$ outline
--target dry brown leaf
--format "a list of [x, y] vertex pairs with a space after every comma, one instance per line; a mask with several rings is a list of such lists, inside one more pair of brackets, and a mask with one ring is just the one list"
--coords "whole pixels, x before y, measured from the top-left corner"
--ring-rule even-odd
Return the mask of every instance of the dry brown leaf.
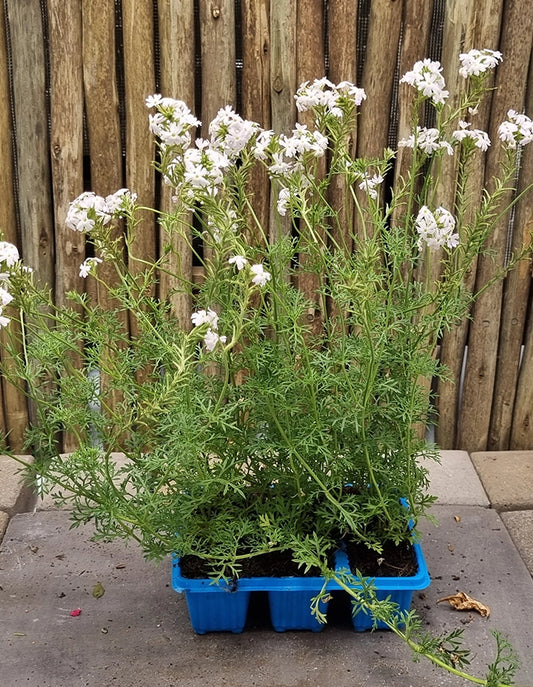
[[457, 610], [463, 611], [464, 610], [474, 610], [480, 613], [481, 616], [486, 617], [490, 616], [490, 608], [484, 604], [474, 599], [464, 592], [461, 591], [456, 594], [441, 598], [436, 602], [448, 601], [451, 606]]

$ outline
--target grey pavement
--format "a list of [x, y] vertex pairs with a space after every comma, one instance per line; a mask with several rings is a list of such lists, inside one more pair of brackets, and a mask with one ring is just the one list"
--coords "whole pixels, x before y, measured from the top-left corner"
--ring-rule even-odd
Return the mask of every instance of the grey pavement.
[[[0, 686], [5, 687], [149, 687], [330, 687], [445, 687], [467, 683], [432, 666], [424, 659], [415, 664], [408, 649], [390, 632], [356, 633], [351, 629], [349, 604], [342, 595], [334, 596], [326, 627], [321, 633], [301, 632], [276, 633], [270, 629], [264, 599], [259, 593], [253, 600], [245, 632], [195, 635], [189, 625], [185, 600], [170, 587], [170, 564], [145, 562], [136, 546], [120, 543], [92, 543], [90, 527], [69, 530], [69, 512], [52, 509], [49, 503], [32, 502], [26, 489], [21, 496], [17, 478], [5, 479], [6, 463], [0, 460], [0, 526], [8, 522], [0, 550]], [[461, 451], [443, 451], [440, 465], [430, 465], [431, 489], [439, 499], [431, 511], [437, 523], [422, 523], [422, 545], [433, 583], [427, 589], [414, 595], [414, 603], [428, 631], [437, 634], [464, 629], [465, 644], [476, 653], [470, 669], [481, 677], [494, 654], [493, 629], [508, 636], [523, 663], [515, 684], [533, 686], [533, 510], [526, 497], [533, 470], [533, 452], [479, 453], [471, 456]], [[472, 612], [460, 612], [436, 600], [462, 590], [491, 608], [489, 619]], [[99, 582], [105, 593], [97, 599], [92, 592]], [[81, 614], [74, 618], [69, 613], [79, 607]]]

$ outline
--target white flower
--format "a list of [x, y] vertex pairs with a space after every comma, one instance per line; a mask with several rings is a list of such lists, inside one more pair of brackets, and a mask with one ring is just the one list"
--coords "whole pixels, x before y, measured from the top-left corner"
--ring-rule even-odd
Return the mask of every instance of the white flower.
[[408, 72], [400, 79], [400, 83], [407, 83], [415, 87], [421, 93], [425, 96], [431, 98], [434, 104], [443, 104], [445, 100], [449, 97], [449, 92], [445, 90], [445, 83], [441, 74], [442, 68], [439, 62], [426, 59], [416, 62], [412, 70]]
[[196, 312], [191, 315], [191, 320], [194, 326], [197, 327], [207, 323], [214, 331], [218, 328], [218, 317], [217, 313], [210, 309], [206, 310], [201, 310]]
[[228, 261], [229, 264], [234, 264], [239, 272], [241, 270], [244, 268], [248, 261], [247, 260], [244, 256], [240, 255], [236, 255], [229, 258]]
[[424, 243], [431, 249], [435, 249], [443, 247], [453, 248], [457, 246], [459, 242], [459, 235], [454, 233], [455, 225], [455, 220], [453, 216], [449, 211], [442, 207], [438, 207], [433, 214], [427, 206], [421, 206], [415, 222], [415, 226], [420, 237], [418, 243], [419, 250], [422, 250]]
[[478, 129], [469, 129], [470, 123], [460, 120], [459, 123], [460, 128], [452, 133], [452, 138], [460, 142], [469, 137], [479, 149], [486, 151], [490, 145], [490, 140], [487, 133]]
[[382, 175], [374, 175], [371, 177], [367, 174], [365, 174], [363, 180], [359, 185], [359, 188], [363, 190], [368, 194], [371, 199], [377, 199], [378, 193], [376, 187], [384, 181]]
[[264, 160], [267, 158], [266, 151], [275, 133], [271, 130], [261, 131], [261, 132], [257, 137], [254, 145], [252, 151], [255, 158], [259, 160]]
[[132, 192], [126, 188], [118, 189], [115, 193], [108, 195], [105, 199], [106, 209], [109, 214], [121, 217], [120, 213], [128, 203], [135, 203], [138, 194]]
[[271, 279], [271, 274], [263, 268], [262, 264], [255, 264], [250, 267], [251, 271], [255, 275], [252, 279], [252, 283], [253, 283], [261, 287], [265, 286], [267, 282]]
[[347, 81], [343, 81], [336, 85], [337, 90], [342, 93], [345, 92], [352, 98], [356, 106], [360, 106], [367, 97], [366, 93], [363, 88], [356, 87], [353, 83]]
[[13, 300], [13, 296], [10, 294], [8, 290], [2, 287], [0, 287], [0, 306], [3, 306], [2, 307], [7, 305]]
[[89, 257], [80, 265], [79, 276], [85, 279], [91, 272], [92, 268], [98, 264], [102, 263], [102, 259], [95, 257]]
[[0, 328], [3, 328], [7, 327], [10, 321], [10, 320], [8, 317], [1, 315], [1, 310], [0, 313]]
[[281, 216], [285, 216], [287, 211], [288, 202], [290, 198], [290, 193], [289, 189], [284, 187], [280, 191], [278, 196], [277, 207], [278, 212]]
[[533, 121], [524, 114], [520, 114], [513, 110], [509, 110], [507, 115], [509, 119], [499, 125], [498, 134], [501, 141], [507, 144], [509, 148], [514, 148], [524, 146], [533, 140]]
[[459, 74], [465, 78], [473, 75], [478, 76], [478, 75], [496, 67], [498, 63], [502, 60], [502, 54], [498, 51], [488, 50], [490, 49], [478, 50], [474, 49], [466, 53], [459, 54], [460, 65]]
[[204, 337], [204, 343], [207, 351], [213, 351], [215, 347], [218, 342], [225, 343], [228, 337], [224, 336], [219, 336], [216, 332], [211, 329], [208, 329]]
[[86, 233], [93, 229], [97, 221], [105, 224], [109, 222], [111, 217], [106, 204], [106, 200], [102, 197], [97, 195], [93, 192], [84, 192], [70, 203], [65, 222], [66, 226], [73, 230]]
[[154, 94], [146, 97], [145, 103], [148, 108], [152, 108], [157, 106], [161, 102], [162, 98], [163, 97], [159, 94]]
[[406, 139], [401, 139], [398, 143], [398, 147], [407, 147], [414, 148], [416, 142], [417, 147], [426, 154], [429, 155], [443, 148], [449, 155], [453, 155], [453, 148], [447, 141], [439, 140], [439, 130], [435, 128], [431, 128], [417, 127], [416, 138], [414, 134], [412, 134]]
[[256, 132], [260, 129], [257, 123], [242, 119], [229, 105], [224, 108], [220, 109], [216, 116], [209, 125], [209, 131], [212, 143], [231, 159], [236, 158]]
[[0, 241], [0, 263], [5, 263], [9, 267], [11, 267], [17, 263], [20, 259], [18, 250], [16, 246], [8, 242], [4, 241]]

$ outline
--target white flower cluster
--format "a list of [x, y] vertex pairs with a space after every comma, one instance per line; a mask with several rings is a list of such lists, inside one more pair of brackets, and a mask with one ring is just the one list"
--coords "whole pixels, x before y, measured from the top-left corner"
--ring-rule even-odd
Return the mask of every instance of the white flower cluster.
[[226, 336], [219, 336], [217, 332], [218, 326], [218, 316], [216, 312], [210, 309], [206, 310], [199, 310], [191, 315], [191, 320], [194, 326], [197, 328], [207, 323], [208, 327], [204, 336], [204, 345], [208, 351], [213, 351], [218, 342], [225, 343], [226, 341]]
[[460, 120], [459, 125], [460, 128], [452, 133], [452, 138], [460, 142], [461, 142], [466, 138], [471, 139], [477, 147], [484, 151], [486, 151], [491, 144], [490, 139], [487, 133], [478, 129], [469, 129], [470, 123]]
[[211, 195], [215, 195], [218, 187], [224, 180], [224, 171], [230, 164], [229, 158], [221, 152], [213, 147], [204, 139], [196, 139], [195, 147], [187, 148], [181, 158], [176, 158], [173, 163], [174, 168], [179, 165], [183, 170], [183, 182], [177, 184], [177, 189], [184, 185], [187, 189], [187, 195], [192, 198], [195, 190], [202, 190]]
[[97, 222], [103, 225], [107, 224], [112, 218], [117, 218], [121, 216], [126, 207], [136, 201], [137, 195], [124, 188], [122, 188], [105, 198], [97, 195], [93, 192], [84, 192], [78, 196], [75, 200], [70, 203], [65, 222], [66, 226], [75, 231], [86, 233], [91, 231], [95, 226]]
[[[262, 264], [254, 264], [250, 266], [250, 271], [253, 275], [251, 282], [256, 285], [262, 287], [266, 285], [271, 278], [271, 274], [266, 270], [264, 268]], [[230, 265], [235, 265], [238, 271], [242, 271], [248, 263], [248, 261], [243, 255], [234, 255], [227, 260]]]
[[415, 222], [415, 226], [420, 237], [418, 241], [418, 247], [421, 251], [425, 245], [432, 250], [443, 247], [453, 248], [457, 246], [459, 242], [459, 235], [454, 233], [455, 225], [455, 219], [449, 211], [442, 207], [438, 207], [434, 213], [426, 206], [422, 206], [419, 211]]
[[378, 192], [377, 187], [385, 180], [381, 174], [375, 174], [372, 176], [366, 172], [363, 176], [363, 179], [359, 185], [359, 188], [367, 193], [370, 198], [376, 200], [378, 196]]
[[450, 94], [445, 88], [445, 82], [441, 73], [442, 67], [438, 61], [432, 61], [428, 58], [416, 62], [412, 70], [407, 72], [400, 80], [400, 83], [407, 83], [413, 86], [426, 97], [429, 97], [435, 105], [439, 104], [443, 104]]
[[237, 158], [253, 136], [257, 133], [260, 128], [257, 123], [242, 119], [238, 114], [236, 114], [231, 106], [227, 106], [219, 110], [218, 114], [212, 121], [209, 126], [209, 132], [212, 145], [220, 149], [222, 153], [231, 159]]
[[459, 54], [459, 59], [461, 66], [458, 73], [465, 78], [472, 76], [477, 76], [485, 72], [490, 69], [494, 69], [502, 59], [502, 54], [498, 51], [486, 49], [481, 50], [473, 49], [466, 53]]
[[[14, 266], [19, 260], [19, 253], [16, 246], [6, 241], [0, 241], [0, 265], [5, 266], [9, 268]], [[8, 326], [10, 319], [3, 314], [3, 308], [13, 301], [13, 296], [10, 294], [8, 289], [3, 286], [0, 286], [0, 329]], [[1, 276], [4, 280], [8, 275], [2, 274]]]
[[324, 77], [316, 80], [311, 84], [307, 81], [300, 85], [295, 96], [296, 105], [299, 112], [303, 112], [315, 108], [323, 108], [327, 113], [339, 118], [341, 118], [347, 105], [352, 105], [360, 106], [366, 96], [364, 89], [356, 87], [352, 82], [344, 81], [336, 85]]
[[449, 155], [453, 155], [453, 148], [447, 141], [441, 140], [439, 138], [440, 133], [438, 129], [421, 127], [417, 126], [417, 130], [416, 137], [413, 133], [407, 139], [401, 139], [398, 143], [398, 147], [405, 147], [414, 148], [416, 146], [425, 153], [429, 155], [439, 150], [444, 149]]
[[498, 131], [499, 138], [510, 148], [514, 148], [524, 146], [533, 141], [533, 121], [528, 117], [513, 110], [509, 110], [507, 114], [508, 120], [500, 124]]
[[85, 278], [90, 274], [93, 268], [97, 265], [102, 263], [102, 259], [95, 257], [89, 257], [80, 265], [79, 276]]
[[163, 149], [170, 146], [176, 146], [180, 148], [185, 148], [189, 146], [191, 142], [191, 137], [190, 128], [200, 126], [200, 122], [194, 116], [184, 102], [170, 98], [164, 98], [158, 94], [147, 96], [145, 103], [149, 109], [156, 107], [158, 111], [154, 114], [149, 114], [149, 123], [150, 131], [160, 138]]
[[317, 158], [324, 156], [328, 146], [328, 138], [316, 130], [312, 131], [308, 130], [307, 126], [300, 124], [296, 124], [296, 128], [292, 132], [291, 136], [280, 135], [277, 141], [279, 146], [278, 150], [272, 153], [272, 161], [268, 168], [269, 172], [272, 177], [287, 177], [293, 174], [304, 170], [303, 158], [307, 153]]

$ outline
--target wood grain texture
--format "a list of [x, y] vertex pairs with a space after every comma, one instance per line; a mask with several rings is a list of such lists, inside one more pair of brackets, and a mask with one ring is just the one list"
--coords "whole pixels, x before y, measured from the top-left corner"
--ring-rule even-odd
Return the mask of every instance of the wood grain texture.
[[[447, 3], [445, 21], [443, 56], [450, 69], [458, 70], [458, 54], [480, 46], [497, 49], [499, 45], [500, 29], [503, 6], [502, 0], [492, 0], [486, 3], [485, 11], [481, 12], [477, 2], [463, 2], [459, 1]], [[441, 361], [448, 369], [452, 381], [439, 380], [437, 388], [437, 406], [439, 413], [439, 423], [436, 430], [437, 442], [441, 448], [454, 448], [456, 444], [459, 419], [459, 403], [464, 353], [469, 331], [469, 321], [465, 319], [450, 331], [444, 333], [441, 343]], [[481, 201], [485, 175], [486, 154], [479, 152], [472, 159], [470, 165], [470, 175], [466, 189], [468, 200], [468, 206], [465, 210], [464, 223], [472, 222]], [[472, 127], [487, 131], [490, 117], [491, 98], [486, 96], [475, 115], [471, 117]], [[474, 261], [464, 279], [465, 288], [469, 291], [474, 290], [478, 260]], [[493, 75], [488, 84], [492, 87], [494, 80]]]
[[[162, 95], [182, 100], [194, 111], [195, 97], [194, 8], [194, 0], [159, 0], [158, 5], [158, 13], [160, 52], [160, 75]], [[159, 288], [160, 297], [169, 301], [173, 312], [182, 326], [186, 328], [190, 327], [191, 301], [190, 293], [183, 289], [183, 284], [174, 276], [179, 272], [187, 282], [192, 282], [192, 256], [190, 231], [188, 227], [192, 219], [189, 213], [178, 212], [181, 218], [175, 231], [169, 233], [161, 226], [160, 231], [160, 246], [170, 245], [172, 251], [168, 253], [167, 270], [162, 273]], [[172, 189], [161, 181], [161, 210], [166, 213], [175, 210], [172, 200]]]
[[[502, 302], [502, 282], [498, 281], [481, 294], [473, 309], [473, 318], [469, 333], [469, 347], [461, 409], [461, 420], [458, 436], [458, 446], [467, 450], [485, 450], [488, 444], [490, 420], [493, 398]], [[492, 141], [497, 141], [497, 128], [511, 106], [520, 112], [524, 103], [533, 28], [533, 5], [527, 0], [509, 0], [505, 4], [505, 10], [500, 48], [505, 57], [496, 74], [496, 89], [493, 94], [489, 135]], [[495, 226], [487, 246], [494, 256], [480, 256], [476, 278], [476, 291], [486, 285], [503, 263], [505, 254], [509, 217], [507, 213]], [[490, 191], [493, 186], [493, 178], [499, 171], [500, 146], [494, 145], [489, 149], [485, 174], [485, 185]], [[513, 196], [510, 191], [503, 202], [509, 202]]]
[[45, 56], [40, 0], [8, 0], [7, 5], [8, 18], [11, 41], [13, 72], [13, 103], [15, 108], [16, 146], [18, 186], [18, 203], [20, 223], [22, 254], [27, 265], [32, 267], [39, 281], [53, 288], [55, 279], [54, 268], [54, 234], [49, 156], [49, 144], [46, 97]]
[[[517, 395], [518, 389], [532, 382], [533, 376], [527, 377], [528, 368], [527, 357], [520, 366], [524, 336], [526, 332], [528, 308], [532, 319], [531, 302], [532, 264], [531, 258], [523, 261], [507, 275], [503, 287], [502, 311], [493, 404], [488, 446], [488, 450], [507, 450], [533, 446], [533, 427], [527, 419], [532, 410], [533, 404], [525, 406], [524, 389]], [[517, 253], [523, 245], [531, 245], [533, 233], [533, 203], [530, 194], [518, 202], [513, 221], [512, 251]], [[533, 147], [529, 145], [523, 149], [519, 181], [517, 188], [518, 193], [523, 191], [533, 182]], [[533, 51], [530, 60], [528, 87], [525, 111], [533, 115]], [[526, 341], [525, 347], [530, 351], [532, 343]], [[533, 330], [529, 330], [528, 336], [533, 338]]]
[[[14, 192], [14, 179], [9, 82], [5, 13], [3, 3], [0, 7], [0, 158], [3, 162], [0, 166], [0, 220], [0, 231], [5, 241], [18, 245], [16, 212]], [[28, 410], [25, 395], [8, 384], [2, 377], [0, 387], [0, 430], [6, 435], [9, 448], [15, 452], [22, 452], [23, 436], [28, 420]], [[10, 359], [6, 349], [2, 344], [6, 342], [7, 332], [3, 328], [0, 332], [0, 355], [3, 365], [10, 366]], [[15, 337], [19, 336], [19, 329], [17, 328], [12, 332]], [[11, 330], [15, 327], [15, 322], [10, 323]], [[9, 315], [8, 308], [4, 314]]]

